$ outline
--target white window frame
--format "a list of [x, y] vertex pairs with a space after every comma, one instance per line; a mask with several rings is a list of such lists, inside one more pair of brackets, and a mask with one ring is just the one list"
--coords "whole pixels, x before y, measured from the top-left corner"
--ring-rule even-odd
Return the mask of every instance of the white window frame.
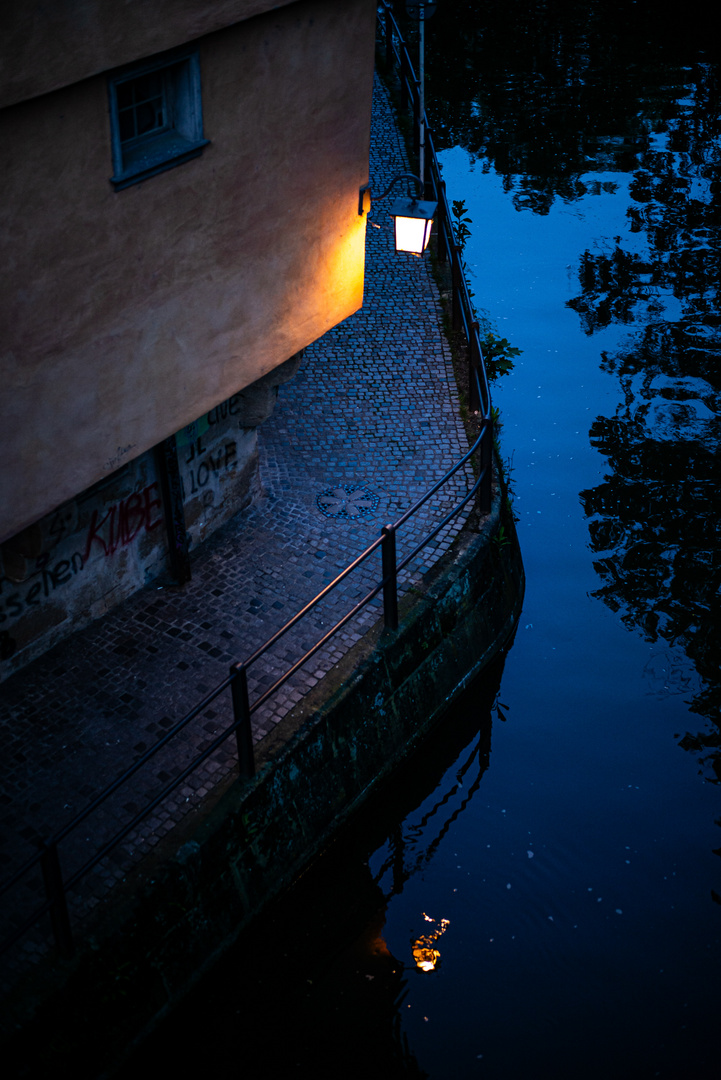
[[[114, 174], [110, 179], [116, 191], [199, 156], [209, 143], [203, 134], [200, 69], [197, 45], [164, 54], [119, 70], [108, 78], [110, 123]], [[162, 73], [163, 94], [165, 101], [164, 125], [132, 139], [121, 140], [117, 90], [122, 84], [155, 72]]]

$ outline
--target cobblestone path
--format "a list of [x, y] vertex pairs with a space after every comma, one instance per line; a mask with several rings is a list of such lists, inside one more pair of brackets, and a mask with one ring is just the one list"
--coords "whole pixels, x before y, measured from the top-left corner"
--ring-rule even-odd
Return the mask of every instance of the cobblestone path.
[[[393, 253], [392, 218], [377, 203], [368, 227], [364, 308], [307, 350], [297, 378], [281, 387], [274, 415], [260, 428], [262, 498], [222, 528], [192, 556], [193, 581], [182, 588], [150, 586], [6, 681], [0, 688], [0, 878], [5, 879], [34, 852], [36, 843], [63, 825], [228, 674], [229, 665], [248, 656], [311, 599], [458, 459], [467, 447], [458, 409], [448, 345], [442, 333], [438, 293], [425, 260]], [[62, 845], [61, 862], [66, 877], [97, 849], [98, 842], [135, 813], [231, 720], [229, 695], [223, 696]], [[88, 910], [235, 765], [235, 740], [231, 739], [81, 883], [70, 910], [74, 921]], [[248, 673], [252, 702], [380, 578], [380, 553], [376, 554]], [[378, 601], [352, 623], [254, 715], [254, 740], [261, 740], [381, 614]], [[371, 143], [371, 182], [376, 193], [408, 167], [385, 90], [376, 84]], [[467, 489], [468, 475], [462, 473], [399, 534], [399, 558], [421, 539]], [[39, 875], [0, 901], [4, 928], [43, 899]], [[405, 587], [446, 550], [462, 522], [447, 527], [409, 570]], [[13, 949], [9, 962], [14, 967], [45, 951], [47, 936], [40, 932]]]

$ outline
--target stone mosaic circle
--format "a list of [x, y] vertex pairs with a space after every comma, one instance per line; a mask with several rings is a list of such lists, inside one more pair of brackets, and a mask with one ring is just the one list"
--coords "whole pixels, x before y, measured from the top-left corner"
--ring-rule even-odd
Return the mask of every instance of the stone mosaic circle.
[[330, 488], [318, 495], [316, 500], [318, 508], [323, 515], [329, 518], [344, 519], [354, 519], [367, 517], [373, 514], [378, 505], [379, 496], [364, 485], [345, 484]]

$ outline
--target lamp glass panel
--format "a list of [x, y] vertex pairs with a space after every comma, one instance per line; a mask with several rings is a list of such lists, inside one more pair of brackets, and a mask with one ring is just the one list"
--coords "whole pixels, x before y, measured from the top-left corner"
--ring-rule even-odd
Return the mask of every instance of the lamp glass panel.
[[410, 217], [396, 216], [395, 224], [396, 250], [421, 254], [427, 246], [430, 236], [432, 224], [432, 220], [418, 217]]

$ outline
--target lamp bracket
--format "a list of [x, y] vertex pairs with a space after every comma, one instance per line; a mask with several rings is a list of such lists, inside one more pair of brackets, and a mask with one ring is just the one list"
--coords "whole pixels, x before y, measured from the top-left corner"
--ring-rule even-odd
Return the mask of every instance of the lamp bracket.
[[362, 215], [365, 211], [370, 209], [371, 187], [370, 182], [369, 182], [359, 188], [358, 214]]
[[[395, 176], [382, 194], [373, 197], [376, 202], [386, 198], [396, 183], [402, 180], [412, 180], [416, 183], [418, 191], [414, 199], [420, 199], [424, 193], [424, 186], [422, 180], [414, 174], [408, 173], [403, 173]], [[370, 182], [359, 188], [359, 203], [358, 212], [361, 216], [364, 211], [364, 196], [367, 191], [370, 195], [371, 186]]]

